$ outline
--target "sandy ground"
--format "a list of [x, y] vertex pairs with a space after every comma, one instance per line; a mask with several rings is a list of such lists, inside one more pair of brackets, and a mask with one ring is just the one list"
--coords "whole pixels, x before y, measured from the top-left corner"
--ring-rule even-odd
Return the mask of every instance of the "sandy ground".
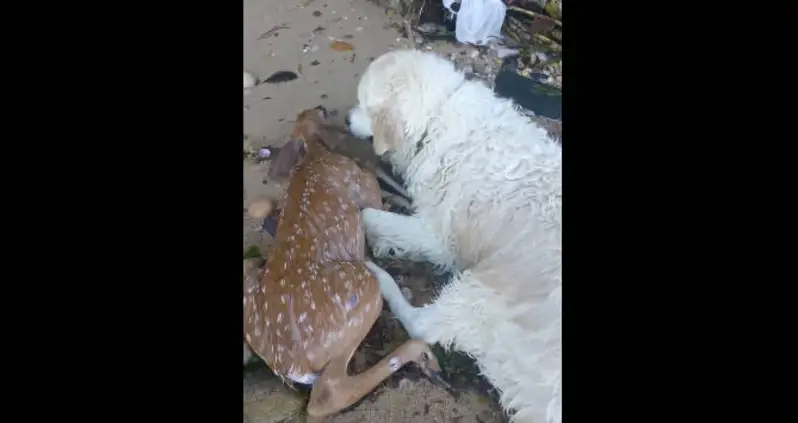
[[[299, 79], [279, 84], [260, 84], [244, 96], [244, 135], [252, 146], [283, 145], [298, 111], [321, 104], [329, 111], [333, 122], [343, 124], [346, 111], [355, 104], [357, 82], [371, 59], [393, 48], [410, 45], [406, 39], [399, 40], [399, 35], [391, 25], [385, 9], [365, 0], [306, 0], [290, 1], [268, 0], [244, 0], [244, 69], [263, 81], [275, 72], [285, 70], [298, 73]], [[245, 203], [260, 197], [274, 198], [280, 191], [280, 187], [263, 183], [266, 165], [246, 163], [244, 174]], [[266, 241], [254, 231], [245, 231], [245, 245], [257, 245]], [[339, 52], [329, 46], [336, 40], [346, 41], [355, 47], [353, 51]], [[253, 230], [261, 222], [245, 222]]]
[[[322, 104], [330, 113], [334, 123], [343, 124], [346, 111], [355, 104], [357, 82], [371, 59], [394, 48], [410, 46], [410, 41], [398, 35], [396, 18], [383, 7], [366, 0], [244, 0], [244, 69], [263, 81], [278, 70], [298, 73], [298, 79], [280, 84], [260, 84], [244, 95], [244, 148], [284, 145], [296, 113], [302, 109]], [[356, 405], [326, 421], [343, 423], [362, 422], [503, 422], [507, 420], [500, 410], [491, 387], [478, 377], [471, 359], [458, 354], [448, 354], [438, 349], [440, 360], [452, 389], [448, 390], [432, 385], [412, 367], [401, 370]], [[259, 361], [244, 368], [243, 381], [245, 421], [252, 423], [306, 421], [302, 413], [308, 392], [289, 389]], [[406, 339], [406, 333], [386, 308], [351, 364], [351, 371], [356, 374], [373, 364]], [[404, 263], [380, 263], [395, 275], [415, 304], [420, 305], [434, 294], [439, 282], [424, 266]], [[279, 198], [285, 186], [265, 180], [269, 164], [244, 160], [244, 206], [260, 198]], [[260, 231], [261, 222], [250, 218], [244, 213], [244, 248], [256, 245], [267, 255], [272, 242], [271, 236]], [[336, 40], [352, 44], [354, 51], [336, 51], [329, 46]]]

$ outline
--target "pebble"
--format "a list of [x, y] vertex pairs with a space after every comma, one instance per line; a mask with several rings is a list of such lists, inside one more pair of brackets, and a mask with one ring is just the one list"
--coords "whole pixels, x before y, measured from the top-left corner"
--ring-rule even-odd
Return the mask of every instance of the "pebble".
[[521, 52], [517, 49], [503, 48], [499, 48], [496, 50], [496, 54], [499, 59], [502, 59], [510, 57], [516, 56]]
[[244, 88], [245, 90], [253, 87], [256, 83], [256, 79], [249, 73], [245, 71], [244, 72]]
[[251, 217], [255, 219], [262, 219], [269, 215], [273, 209], [274, 205], [272, 201], [263, 199], [265, 200], [258, 200], [250, 204], [247, 208], [247, 214]]

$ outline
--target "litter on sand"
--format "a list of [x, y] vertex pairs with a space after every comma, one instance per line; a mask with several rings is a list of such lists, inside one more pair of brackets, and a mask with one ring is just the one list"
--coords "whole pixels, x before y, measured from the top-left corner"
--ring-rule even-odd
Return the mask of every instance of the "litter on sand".
[[354, 50], [354, 46], [346, 42], [340, 41], [334, 41], [330, 46], [333, 50], [342, 52]]
[[444, 6], [452, 13], [456, 14], [456, 22], [455, 35], [457, 40], [462, 43], [469, 43], [477, 45], [485, 45], [492, 39], [501, 38], [501, 30], [505, 18], [507, 7], [501, 0], [461, 0], [459, 9], [456, 12], [452, 7], [454, 0], [443, 0]]
[[269, 77], [262, 82], [272, 84], [277, 84], [294, 80], [298, 78], [297, 74], [291, 71], [280, 70], [274, 73]]

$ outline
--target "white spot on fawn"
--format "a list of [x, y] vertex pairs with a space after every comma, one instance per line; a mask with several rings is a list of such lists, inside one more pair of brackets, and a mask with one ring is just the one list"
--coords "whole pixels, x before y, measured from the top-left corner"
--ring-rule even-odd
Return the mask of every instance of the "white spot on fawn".
[[352, 310], [359, 302], [359, 297], [356, 293], [348, 300], [344, 306], [347, 312]]

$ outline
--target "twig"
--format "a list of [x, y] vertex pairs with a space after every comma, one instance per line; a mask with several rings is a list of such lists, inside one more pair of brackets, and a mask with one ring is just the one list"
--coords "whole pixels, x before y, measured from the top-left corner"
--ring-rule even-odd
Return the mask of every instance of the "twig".
[[285, 24], [280, 24], [275, 26], [269, 30], [261, 34], [258, 38], [258, 40], [267, 38], [273, 35], [276, 31], [290, 28]]
[[554, 47], [561, 48], [561, 45], [551, 39], [540, 34], [533, 34], [533, 37], [550, 44], [554, 46]]
[[540, 41], [544, 42], [558, 49], [561, 49], [561, 44], [543, 35], [538, 33], [530, 34], [525, 30], [526, 28], [523, 22], [513, 17], [510, 17], [507, 19], [508, 27], [513, 29], [519, 32], [518, 36], [522, 35], [521, 34], [533, 37]]
[[562, 22], [552, 17], [539, 13], [531, 11], [515, 6], [509, 6], [507, 10], [510, 10], [518, 12], [534, 18], [542, 18], [550, 20], [558, 26], [562, 27]]
[[412, 27], [410, 23], [409, 19], [404, 19], [404, 25], [406, 33], [412, 47], [415, 48], [416, 45]]
[[[509, 17], [507, 20], [507, 27], [506, 32], [518, 41], [522, 43], [529, 42], [529, 34], [525, 31], [522, 23], [513, 17]], [[526, 35], [526, 37], [523, 36]]]
[[426, 0], [423, 0], [418, 14], [416, 19], [416, 23], [420, 22], [421, 15], [422, 15], [426, 4]]

